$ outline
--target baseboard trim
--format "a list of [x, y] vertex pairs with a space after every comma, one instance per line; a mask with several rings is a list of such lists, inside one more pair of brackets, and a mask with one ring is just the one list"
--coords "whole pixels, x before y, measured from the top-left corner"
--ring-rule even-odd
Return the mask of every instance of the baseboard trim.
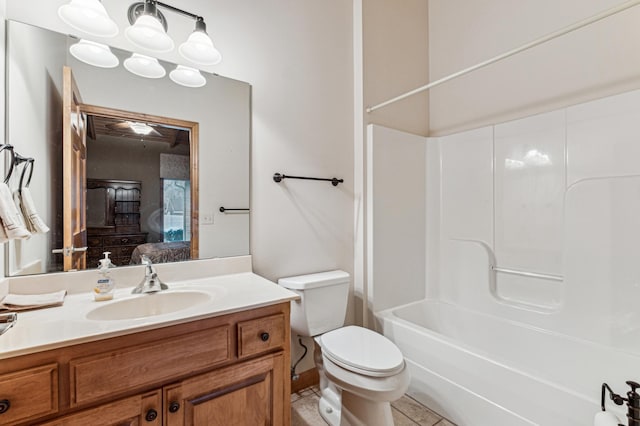
[[303, 372], [298, 375], [298, 380], [291, 380], [291, 393], [295, 393], [299, 391], [319, 383], [319, 374], [317, 368], [313, 368]]

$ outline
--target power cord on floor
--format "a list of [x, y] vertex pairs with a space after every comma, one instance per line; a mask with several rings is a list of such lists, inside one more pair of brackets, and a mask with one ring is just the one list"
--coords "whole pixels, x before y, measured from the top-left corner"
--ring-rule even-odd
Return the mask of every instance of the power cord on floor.
[[295, 371], [297, 366], [307, 354], [308, 350], [307, 346], [303, 345], [302, 338], [299, 338], [298, 341], [300, 345], [304, 348], [304, 351], [302, 355], [294, 364], [291, 368], [291, 379], [295, 381], [299, 379], [299, 375], [297, 375]]

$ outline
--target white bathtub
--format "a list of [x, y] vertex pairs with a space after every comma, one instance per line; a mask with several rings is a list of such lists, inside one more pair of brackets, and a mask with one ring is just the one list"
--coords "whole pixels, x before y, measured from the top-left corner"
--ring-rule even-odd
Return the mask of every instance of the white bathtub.
[[[381, 331], [398, 345], [407, 360], [412, 376], [409, 394], [461, 426], [508, 426], [531, 425], [554, 426], [588, 426], [593, 424], [593, 416], [599, 410], [601, 382], [607, 382], [619, 393], [626, 393], [624, 381], [638, 377], [640, 370], [640, 359], [638, 355], [613, 349], [608, 347], [477, 312], [444, 302], [424, 300], [375, 314]], [[607, 407], [623, 419], [623, 411], [611, 404]]]

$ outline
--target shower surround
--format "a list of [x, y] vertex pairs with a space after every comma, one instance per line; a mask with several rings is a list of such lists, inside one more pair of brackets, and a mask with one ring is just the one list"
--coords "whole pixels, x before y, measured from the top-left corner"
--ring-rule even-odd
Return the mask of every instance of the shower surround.
[[[591, 423], [595, 412], [600, 408], [600, 383], [607, 382], [618, 392], [626, 391], [624, 381], [640, 379], [640, 236], [640, 91], [634, 91], [510, 122], [437, 138], [424, 138], [375, 126], [369, 129], [368, 192], [370, 196], [368, 275], [367, 299], [376, 316], [377, 326], [403, 350], [414, 376], [411, 392], [417, 399], [441, 408], [443, 414], [461, 425], [509, 424], [582, 425]], [[424, 182], [405, 182], [402, 191], [384, 184], [395, 168], [403, 166], [403, 174], [423, 172]], [[390, 214], [378, 200], [391, 195], [395, 204], [423, 205], [425, 216], [417, 217], [400, 208]], [[423, 257], [407, 256], [401, 246], [395, 255], [387, 245], [398, 247], [398, 229], [416, 225], [417, 233], [400, 232]], [[393, 280], [392, 271], [399, 266], [407, 280]], [[399, 147], [400, 154], [388, 158], [384, 154]]]

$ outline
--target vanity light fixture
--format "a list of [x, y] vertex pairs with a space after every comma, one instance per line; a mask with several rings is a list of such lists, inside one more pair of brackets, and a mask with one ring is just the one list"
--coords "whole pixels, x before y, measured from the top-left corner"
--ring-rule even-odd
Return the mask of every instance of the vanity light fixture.
[[146, 1], [143, 3], [135, 3], [131, 5], [128, 12], [129, 20], [132, 25], [125, 30], [125, 37], [133, 44], [137, 47], [154, 52], [168, 52], [174, 49], [174, 41], [166, 34], [167, 28], [166, 18], [157, 9], [156, 3], [152, 1]]
[[187, 87], [196, 88], [204, 86], [206, 83], [206, 79], [197, 69], [181, 65], [178, 65], [174, 70], [169, 73], [170, 79], [177, 84]]
[[130, 57], [124, 60], [124, 67], [130, 72], [141, 77], [150, 78], [163, 78], [166, 74], [165, 68], [161, 66], [156, 58], [151, 57], [137, 53], [133, 53]]
[[220, 52], [214, 47], [213, 42], [206, 31], [206, 25], [203, 17], [155, 0], [145, 0], [144, 4], [140, 2], [134, 3], [128, 8], [128, 16], [131, 26], [125, 30], [125, 35], [130, 42], [140, 48], [156, 52], [167, 52], [173, 50], [174, 42], [166, 33], [168, 26], [166, 18], [157, 8], [161, 7], [195, 20], [195, 29], [185, 42], [180, 45], [178, 50], [181, 56], [193, 64], [202, 65], [214, 65], [219, 63], [222, 58]]
[[75, 58], [90, 65], [103, 68], [113, 68], [119, 65], [119, 60], [111, 51], [107, 45], [87, 40], [81, 39], [80, 41], [70, 46], [69, 51]]
[[[131, 25], [125, 31], [125, 38], [143, 52], [154, 52], [163, 53], [172, 51], [175, 45], [173, 39], [167, 34], [168, 24], [166, 18], [158, 9], [160, 7], [195, 20], [195, 29], [179, 47], [178, 52], [186, 61], [186, 65], [179, 65], [170, 74], [171, 81], [187, 87], [203, 87], [206, 83], [206, 79], [195, 66], [211, 66], [221, 62], [222, 56], [207, 33], [203, 17], [156, 0], [146, 0], [130, 4], [127, 13]], [[109, 17], [104, 7], [99, 0], [71, 0], [69, 4], [63, 5], [58, 10], [59, 17], [71, 27], [95, 36], [108, 37], [117, 35], [118, 27]], [[78, 59], [92, 65], [102, 67], [116, 67], [119, 61], [106, 45], [84, 40], [70, 47], [71, 54]], [[123, 61], [127, 70], [139, 76], [149, 78], [160, 78], [165, 76], [166, 72], [157, 59], [140, 53], [133, 53], [131, 57]]]
[[77, 30], [93, 36], [104, 37], [113, 37], [117, 35], [119, 31], [117, 24], [110, 18], [103, 5], [99, 0], [71, 0], [70, 3], [63, 5], [58, 9], [58, 16], [68, 25]]
[[202, 17], [197, 17], [196, 20], [195, 29], [185, 42], [179, 46], [179, 53], [186, 59], [196, 64], [207, 65], [215, 65], [221, 62], [222, 57], [219, 51], [214, 47], [213, 42], [206, 32], [206, 25]]

